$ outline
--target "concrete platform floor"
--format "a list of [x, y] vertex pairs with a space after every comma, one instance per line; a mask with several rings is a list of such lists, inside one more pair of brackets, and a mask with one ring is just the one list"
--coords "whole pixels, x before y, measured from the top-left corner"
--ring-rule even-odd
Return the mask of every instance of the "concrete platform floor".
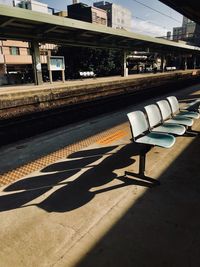
[[[5, 175], [11, 179], [16, 175], [15, 168], [18, 176], [14, 182], [4, 185], [0, 191], [0, 267], [34, 267], [38, 266], [75, 267], [109, 267], [113, 266], [126, 267], [164, 267], [200, 267], [200, 233], [199, 229], [200, 221], [200, 175], [199, 162], [200, 140], [198, 135], [178, 137], [174, 146], [170, 149], [154, 148], [147, 155], [147, 176], [160, 181], [160, 187], [148, 180], [143, 180], [123, 175], [126, 169], [137, 173], [138, 165], [138, 147], [130, 142], [130, 134], [126, 113], [132, 110], [141, 108], [143, 105], [134, 106], [113, 114], [109, 114], [72, 127], [63, 129], [10, 146], [5, 147], [0, 150], [0, 166], [3, 180]], [[200, 84], [174, 93], [184, 104], [200, 97]], [[200, 120], [195, 122], [193, 129], [200, 132]], [[154, 102], [154, 98], [142, 104], [144, 105]], [[30, 168], [34, 162], [38, 163], [27, 170], [27, 164]]]

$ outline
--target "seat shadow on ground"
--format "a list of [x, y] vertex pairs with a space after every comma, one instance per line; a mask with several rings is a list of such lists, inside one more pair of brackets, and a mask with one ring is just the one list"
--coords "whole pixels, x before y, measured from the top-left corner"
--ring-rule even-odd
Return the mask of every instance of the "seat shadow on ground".
[[160, 177], [161, 186], [146, 191], [142, 197], [136, 201], [126, 213], [86, 255], [75, 267], [100, 267], [104, 266], [109, 267], [130, 267], [195, 267], [200, 266], [200, 259], [199, 255], [200, 249], [200, 233], [199, 229], [200, 221], [200, 180], [199, 159], [200, 143], [197, 137], [170, 166]]
[[[44, 200], [36, 205], [39, 207], [49, 212], [66, 212], [80, 207], [91, 201], [96, 194], [133, 184], [150, 187], [153, 185], [146, 181], [140, 181], [134, 178], [118, 177], [116, 173], [114, 173], [115, 170], [128, 167], [136, 161], [131, 158], [132, 157], [139, 154], [140, 146], [131, 143], [122, 147], [116, 152], [111, 152], [118, 146], [107, 147], [103, 149], [86, 150], [72, 154], [72, 162], [68, 159], [65, 161], [49, 165], [44, 169], [42, 170], [41, 175], [22, 179], [10, 185], [4, 189], [4, 192], [13, 192], [10, 194], [0, 196], [0, 211], [4, 211], [28, 206], [28, 202], [29, 202], [37, 198], [56, 186], [61, 185], [65, 185], [62, 187], [57, 189]], [[89, 189], [105, 185], [115, 179], [119, 179], [122, 183], [117, 185], [109, 186], [102, 189], [91, 192]], [[66, 180], [84, 168], [88, 168], [85, 172], [72, 181]], [[107, 155], [107, 157], [99, 164], [96, 165], [93, 163], [101, 157], [96, 154]], [[55, 173], [42, 174], [48, 170]], [[82, 158], [75, 159], [75, 156], [80, 157], [81, 154]], [[67, 169], [72, 167], [76, 169], [68, 170]], [[22, 192], [16, 192], [22, 190]]]

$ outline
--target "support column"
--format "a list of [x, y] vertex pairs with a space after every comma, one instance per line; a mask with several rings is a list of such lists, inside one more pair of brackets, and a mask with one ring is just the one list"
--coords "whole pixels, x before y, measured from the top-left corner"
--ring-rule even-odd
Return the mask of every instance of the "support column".
[[123, 77], [127, 77], [128, 75], [127, 60], [127, 52], [125, 51], [123, 51], [122, 67], [122, 75]]
[[193, 63], [193, 68], [196, 69], [196, 63], [197, 59], [195, 54], [194, 56]]
[[162, 72], [164, 72], [166, 64], [166, 62], [165, 55], [162, 55], [161, 58], [161, 68]]
[[42, 71], [40, 57], [39, 43], [37, 42], [33, 42], [31, 43], [32, 53], [32, 58], [33, 66], [34, 76], [35, 84], [37, 85], [41, 85], [43, 82], [42, 75]]
[[184, 62], [184, 68], [186, 71], [188, 67], [187, 64], [188, 66], [187, 61], [187, 57], [185, 57]]

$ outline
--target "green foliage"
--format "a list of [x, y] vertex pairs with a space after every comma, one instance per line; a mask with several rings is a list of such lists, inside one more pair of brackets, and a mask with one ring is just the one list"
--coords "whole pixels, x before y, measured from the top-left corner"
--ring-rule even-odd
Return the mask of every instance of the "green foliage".
[[99, 49], [80, 47], [60, 47], [57, 54], [65, 56], [66, 72], [66, 76], [70, 79], [79, 77], [79, 71], [92, 71], [99, 76], [108, 76], [117, 75], [121, 74], [121, 70], [122, 52], [117, 50]]

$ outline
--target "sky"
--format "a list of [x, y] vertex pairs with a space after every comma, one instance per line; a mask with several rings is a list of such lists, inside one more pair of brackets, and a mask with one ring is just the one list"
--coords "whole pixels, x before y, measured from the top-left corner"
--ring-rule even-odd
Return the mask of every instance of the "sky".
[[[172, 31], [173, 27], [177, 27], [181, 26], [182, 22], [182, 15], [178, 13], [172, 9], [157, 0], [113, 0], [109, 2], [118, 4], [129, 9], [132, 13], [132, 31], [135, 32], [147, 35], [156, 36], [166, 36], [167, 31]], [[72, 0], [39, 0], [42, 2], [47, 3], [50, 7], [54, 7], [60, 10], [66, 10], [66, 5], [72, 4]], [[95, 1], [89, 0], [82, 0], [81, 2], [92, 6]], [[148, 8], [138, 3], [138, 1], [152, 8]], [[160, 13], [153, 11], [152, 9], [158, 10]], [[165, 14], [163, 15], [159, 13]]]

